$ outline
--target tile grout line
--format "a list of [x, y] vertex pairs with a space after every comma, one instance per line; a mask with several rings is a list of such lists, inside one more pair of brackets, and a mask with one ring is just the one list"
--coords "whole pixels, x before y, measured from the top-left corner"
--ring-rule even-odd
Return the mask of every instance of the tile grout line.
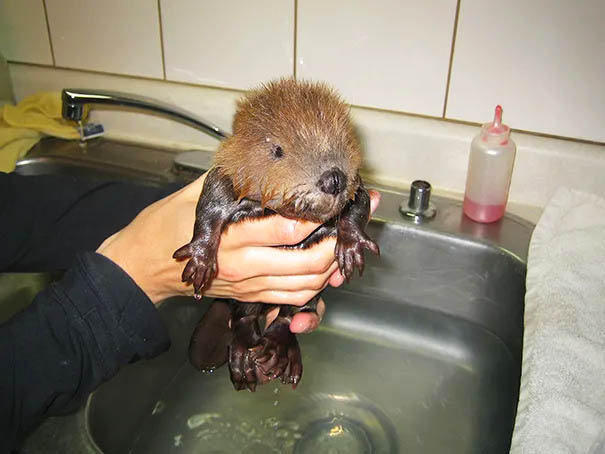
[[37, 68], [60, 70], [103, 76], [111, 76], [144, 81], [161, 82], [165, 82], [170, 84], [191, 87], [201, 87], [216, 90], [232, 92], [239, 92], [244, 93], [247, 91], [245, 90], [233, 87], [212, 86], [212, 85], [189, 82], [169, 80], [158, 77], [138, 75], [97, 70], [66, 66], [52, 66], [52, 65], [16, 60], [7, 60], [8, 63], [18, 65]]
[[46, 3], [46, 0], [42, 0], [43, 7], [45, 16], [47, 30], [49, 41], [51, 55], [53, 67], [57, 66], [56, 65], [56, 61], [55, 59], [54, 48], [51, 34]]
[[293, 52], [293, 76], [295, 80], [297, 77], [297, 43], [298, 21], [298, 0], [294, 0], [294, 21]]
[[[208, 89], [221, 91], [245, 93], [246, 90], [230, 87], [213, 86], [206, 84], [198, 84], [190, 82], [175, 81], [167, 79], [162, 79], [155, 77], [134, 75], [123, 73], [115, 73], [103, 71], [64, 66], [52, 66], [44, 64], [13, 60], [6, 60], [10, 64], [19, 65], [29, 67], [47, 69], [68, 71], [103, 76], [110, 76], [122, 78], [153, 82], [164, 82], [169, 84], [190, 87], [200, 87]], [[441, 121], [446, 123], [470, 126], [480, 126], [481, 123], [464, 120], [455, 119], [410, 112], [354, 104], [350, 104], [351, 107], [363, 110], [430, 120]], [[605, 142], [579, 138], [570, 136], [562, 136], [554, 134], [542, 133], [535, 131], [513, 128], [512, 131], [538, 137], [546, 138], [599, 146], [605, 146]]]
[[457, 3], [453, 31], [450, 55], [448, 71], [446, 86], [443, 109], [442, 116], [443, 119], [446, 119], [447, 106], [448, 102], [450, 86], [451, 78], [454, 56], [456, 39], [459, 20], [460, 5], [462, 0], [457, 0]]
[[163, 29], [161, 9], [161, 0], [157, 0], [158, 12], [159, 29], [160, 43], [161, 54], [162, 64], [163, 80], [167, 80], [166, 75], [165, 55], [164, 44]]

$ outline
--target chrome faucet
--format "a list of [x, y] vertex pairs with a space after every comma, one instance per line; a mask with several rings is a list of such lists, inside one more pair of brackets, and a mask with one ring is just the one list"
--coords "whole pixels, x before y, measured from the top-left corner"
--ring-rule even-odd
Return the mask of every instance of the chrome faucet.
[[64, 119], [77, 121], [82, 132], [83, 105], [94, 104], [121, 105], [154, 112], [169, 117], [193, 127], [217, 139], [221, 140], [227, 137], [227, 134], [218, 127], [207, 121], [187, 111], [152, 98], [112, 91], [87, 89], [64, 89], [62, 92], [62, 115]]
[[416, 180], [411, 184], [408, 202], [403, 202], [400, 207], [400, 212], [405, 216], [417, 222], [419, 222], [433, 218], [436, 213], [436, 209], [430, 201], [431, 191], [431, 185], [427, 181], [421, 180]]

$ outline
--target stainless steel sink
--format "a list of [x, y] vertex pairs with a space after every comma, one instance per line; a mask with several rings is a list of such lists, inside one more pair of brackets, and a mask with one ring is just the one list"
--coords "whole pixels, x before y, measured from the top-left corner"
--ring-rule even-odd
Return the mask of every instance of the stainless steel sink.
[[[186, 357], [189, 335], [208, 305], [186, 298], [166, 300], [159, 309], [173, 337], [171, 350], [157, 358], [129, 366], [91, 395], [86, 408], [69, 417], [49, 419], [28, 441], [23, 452], [190, 453], [508, 453], [518, 398], [523, 330], [523, 307], [526, 253], [533, 225], [511, 216], [491, 225], [475, 224], [462, 215], [460, 202], [434, 197], [438, 216], [420, 225], [402, 218], [397, 208], [406, 195], [382, 187], [383, 200], [369, 227], [370, 234], [380, 242], [381, 259], [370, 258], [363, 278], [323, 294], [329, 310], [320, 328], [312, 334], [299, 336], [305, 369], [302, 382], [296, 390], [280, 384], [268, 384], [253, 393], [233, 391], [226, 367], [205, 375], [191, 368]], [[68, 172], [85, 167], [89, 175], [140, 179], [157, 184], [184, 178], [171, 170], [172, 153], [129, 146], [123, 162], [124, 145], [101, 140], [93, 146], [95, 158], [91, 160], [75, 144], [45, 142], [46, 151], [34, 151], [17, 169], [22, 173]], [[153, 152], [155, 162], [136, 167], [141, 155]], [[105, 150], [112, 156], [110, 166], [103, 162]]]

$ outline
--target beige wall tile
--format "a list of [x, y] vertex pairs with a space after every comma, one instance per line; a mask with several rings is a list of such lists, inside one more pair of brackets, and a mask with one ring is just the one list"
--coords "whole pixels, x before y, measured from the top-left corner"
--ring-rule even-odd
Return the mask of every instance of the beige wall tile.
[[293, 75], [294, 20], [294, 0], [257, 0], [250, 2], [235, 0], [212, 1], [206, 0], [163, 0], [161, 4], [166, 72], [167, 79], [178, 81], [241, 89], [248, 89], [272, 78]]
[[482, 122], [490, 120], [496, 104], [503, 104], [505, 122], [513, 128], [598, 141], [605, 141], [605, 116], [603, 108], [605, 104], [605, 5], [603, 0], [565, 1], [538, 1], [510, 0], [503, 8], [501, 2], [494, 0], [463, 0], [461, 6], [449, 97], [446, 115], [450, 118]]
[[1, 0], [0, 5], [0, 51], [7, 60], [50, 65], [53, 63], [44, 10], [43, 0]]
[[[365, 170], [378, 182], [407, 188], [414, 179], [428, 179], [438, 192], [460, 197], [464, 189], [470, 142], [478, 131], [478, 127], [407, 115], [361, 108], [352, 108], [352, 114], [365, 151]], [[544, 207], [559, 185], [575, 188], [605, 197], [605, 146], [541, 137], [513, 132], [518, 149], [510, 193], [510, 202], [526, 205]], [[229, 132], [236, 101], [241, 95], [238, 91], [194, 86], [161, 81], [18, 64], [11, 64], [11, 75], [17, 101], [38, 91], [57, 90], [69, 86], [111, 89], [153, 97], [196, 113]], [[98, 121], [105, 125], [108, 136], [138, 142], [150, 143], [180, 149], [215, 149], [218, 142], [198, 131], [174, 121], [132, 110], [97, 106], [91, 113], [91, 121]]]
[[[137, 78], [108, 74], [91, 73], [83, 71], [49, 68], [26, 65], [14, 64], [10, 66], [15, 96], [18, 101], [34, 93], [45, 91], [60, 91], [64, 88], [86, 88], [118, 91], [157, 99], [193, 113], [216, 125], [226, 131], [230, 131], [236, 100], [241, 96], [239, 92], [180, 84], [163, 81]], [[214, 149], [219, 144], [217, 140], [193, 128], [157, 114], [135, 109], [98, 105], [92, 108], [89, 121], [102, 123], [108, 136], [135, 142], [150, 143], [177, 149]]]
[[57, 66], [76, 68], [157, 78], [163, 78], [158, 7], [157, 0], [105, 0], [101, 1], [85, 0], [53, 0], [47, 2], [47, 10], [56, 62]]
[[297, 76], [325, 80], [336, 86], [346, 99], [353, 104], [437, 116], [442, 116], [456, 6], [456, 0], [385, 0], [378, 2], [366, 0], [306, 0], [298, 2]]

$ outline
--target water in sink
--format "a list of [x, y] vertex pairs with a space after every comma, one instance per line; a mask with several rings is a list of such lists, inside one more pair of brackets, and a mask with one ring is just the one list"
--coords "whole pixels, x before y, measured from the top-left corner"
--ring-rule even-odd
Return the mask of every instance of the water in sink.
[[[506, 452], [514, 416], [518, 378], [515, 362], [502, 342], [491, 333], [466, 321], [419, 308], [386, 301], [370, 301], [345, 292], [333, 291], [325, 298], [331, 302], [329, 315], [318, 331], [310, 335], [299, 336], [305, 368], [302, 382], [295, 391], [283, 384], [272, 383], [258, 388], [256, 393], [233, 391], [226, 366], [211, 373], [202, 374], [182, 360], [156, 394], [125, 443], [117, 447], [111, 430], [97, 420], [110, 418], [118, 400], [128, 406], [129, 396], [122, 385], [113, 381], [97, 393], [89, 409], [92, 436], [105, 452], [159, 453], [348, 453], [354, 453]], [[361, 324], [358, 317], [351, 315], [351, 307], [370, 315], [371, 323]], [[131, 377], [125, 380], [134, 386], [139, 378]], [[108, 405], [113, 400], [113, 411]]]
[[[380, 362], [378, 355], [385, 354], [382, 347], [366, 343], [357, 350], [358, 354], [379, 360], [358, 364], [363, 360], [350, 352], [352, 340], [327, 332], [320, 332], [304, 338], [301, 345], [306, 367], [304, 381], [295, 392], [290, 386], [274, 383], [258, 388], [257, 392], [235, 392], [230, 384], [227, 367], [216, 370], [213, 374], [200, 374], [185, 363], [159, 397], [154, 409], [143, 424], [133, 444], [132, 453], [164, 453], [179, 448], [178, 453], [230, 453], [237, 452], [260, 453], [397, 453], [396, 433], [387, 416], [366, 397], [347, 390], [360, 388], [346, 371], [373, 368]], [[373, 374], [378, 381], [387, 380], [384, 372], [378, 370]], [[334, 365], [315, 364], [314, 357]]]
[[[438, 215], [424, 226], [402, 221], [397, 209], [404, 197], [396, 192], [384, 191], [381, 203], [368, 234], [379, 241], [382, 255], [379, 261], [370, 256], [363, 279], [356, 279], [343, 290], [329, 290], [324, 295], [329, 311], [318, 332], [300, 337], [305, 367], [303, 379], [296, 392], [285, 386], [269, 384], [252, 393], [233, 391], [225, 367], [203, 376], [185, 361], [189, 337], [206, 304], [183, 298], [162, 306], [160, 311], [173, 339], [170, 351], [152, 360], [129, 365], [94, 393], [85, 411], [63, 418], [50, 418], [30, 439], [23, 452], [32, 453], [60, 452], [68, 454], [98, 453], [92, 442], [106, 453], [282, 452], [411, 453], [508, 453], [518, 395], [523, 329], [523, 306], [526, 254], [532, 227], [509, 217], [495, 224], [478, 225], [463, 216], [459, 202], [437, 199]], [[176, 177], [171, 170], [173, 154], [164, 150], [140, 149], [133, 145], [97, 140], [90, 144], [85, 155], [76, 144], [50, 139], [41, 142], [19, 169], [22, 174], [54, 173], [171, 183]]]

